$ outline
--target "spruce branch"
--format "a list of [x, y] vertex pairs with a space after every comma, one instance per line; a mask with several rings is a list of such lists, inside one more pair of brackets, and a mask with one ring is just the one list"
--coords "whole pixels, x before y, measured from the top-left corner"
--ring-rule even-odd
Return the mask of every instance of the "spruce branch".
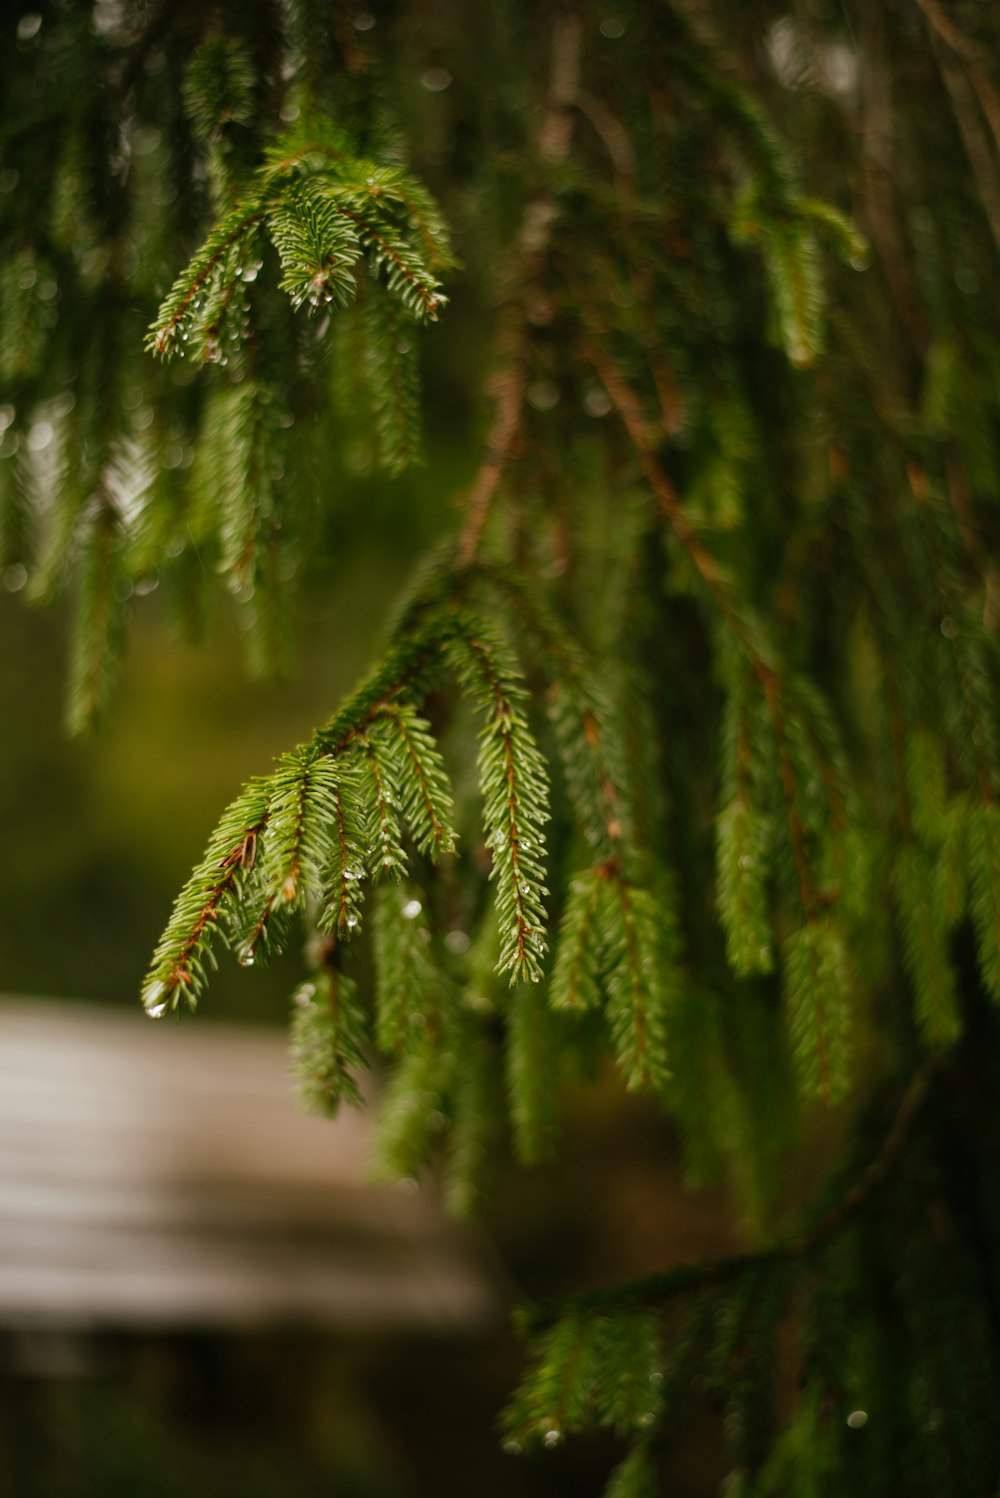
[[516, 1325], [529, 1336], [559, 1321], [564, 1316], [605, 1316], [644, 1307], [660, 1307], [737, 1283], [748, 1274], [756, 1274], [782, 1264], [795, 1265], [808, 1261], [846, 1230], [858, 1215], [877, 1204], [878, 1192], [900, 1163], [941, 1071], [938, 1062], [928, 1061], [914, 1075], [904, 1090], [878, 1150], [832, 1206], [826, 1206], [826, 1191], [820, 1191], [822, 1205], [812, 1214], [804, 1213], [805, 1226], [761, 1249], [712, 1261], [689, 1263], [632, 1281], [616, 1289], [585, 1292], [560, 1302], [552, 1301], [524, 1307], [517, 1313]]
[[251, 781], [223, 815], [209, 843], [206, 853], [179, 895], [165, 931], [155, 951], [150, 971], [141, 992], [146, 1012], [156, 1019], [177, 1006], [182, 997], [194, 1008], [207, 980], [207, 964], [214, 961], [211, 944], [222, 920], [238, 902], [244, 882], [254, 868], [258, 841], [267, 825], [273, 785], [267, 777]]
[[500, 643], [477, 625], [472, 633], [455, 633], [446, 648], [460, 680], [473, 691], [486, 721], [480, 733], [479, 774], [484, 803], [485, 837], [493, 859], [491, 874], [496, 883], [496, 904], [503, 934], [498, 971], [509, 973], [512, 984], [518, 981], [538, 982], [541, 976], [541, 960], [545, 950], [544, 824], [548, 817], [548, 789], [546, 769], [520, 705], [524, 692]]
[[380, 715], [390, 726], [400, 742], [408, 772], [402, 776], [401, 793], [403, 815], [413, 832], [418, 848], [435, 861], [455, 850], [457, 836], [452, 825], [453, 802], [446, 770], [429, 725], [406, 699], [398, 697], [385, 704]]
[[397, 810], [399, 798], [397, 767], [388, 745], [379, 735], [358, 732], [354, 740], [360, 747], [371, 790], [371, 808], [367, 838], [369, 871], [374, 879], [381, 877], [399, 878], [406, 873], [407, 859], [402, 844], [402, 830]]
[[[1000, 120], [1000, 101], [982, 69], [975, 63], [967, 64], [968, 75], [979, 80], [976, 86], [980, 104], [990, 108], [987, 115], [995, 141], [992, 148], [975, 107], [965, 72], [944, 49], [936, 48], [940, 72], [946, 86], [978, 187], [980, 201], [996, 246], [1000, 250], [1000, 176], [995, 157], [996, 149], [1000, 149], [1000, 136], [997, 131]], [[921, 7], [929, 15], [927, 4], [922, 2]]]
[[740, 647], [758, 671], [773, 671], [775, 663], [774, 653], [766, 641], [759, 638], [760, 625], [737, 606], [724, 570], [702, 541], [687, 515], [677, 492], [658, 460], [653, 437], [636, 394], [596, 334], [588, 332], [583, 341], [583, 351], [603, 385], [626, 430], [663, 517], [691, 560], [708, 593]]
[[595, 869], [572, 881], [565, 904], [559, 934], [550, 988], [550, 1002], [555, 1008], [586, 1009], [596, 1007], [600, 1000], [598, 987], [600, 930], [598, 915], [606, 883], [601, 870]]
[[929, 24], [942, 40], [966, 65], [969, 77], [977, 96], [983, 113], [989, 124], [996, 149], [1000, 153], [1000, 94], [994, 85], [986, 69], [981, 51], [960, 29], [937, 0], [916, 0]]
[[[474, 560], [480, 548], [493, 501], [520, 437], [528, 375], [529, 340], [527, 306], [533, 285], [548, 253], [559, 212], [550, 190], [546, 190], [527, 203], [514, 250], [504, 278], [513, 293], [505, 312], [498, 341], [504, 359], [494, 384], [495, 407], [484, 458], [471, 489], [458, 548], [458, 562], [465, 567]], [[572, 133], [572, 108], [579, 95], [580, 18], [568, 11], [556, 15], [552, 35], [549, 94], [538, 137], [538, 154], [550, 168], [567, 159]]]
[[416, 1039], [422, 1043], [442, 980], [430, 956], [431, 935], [419, 890], [409, 883], [383, 886], [379, 893], [373, 924], [373, 947], [376, 987], [376, 1039], [380, 1049], [387, 1054], [412, 1049]]
[[321, 881], [328, 894], [318, 916], [319, 929], [334, 936], [341, 942], [360, 926], [366, 853], [361, 812], [362, 800], [359, 787], [351, 782], [359, 778], [358, 766], [344, 756], [339, 762], [339, 773], [331, 788], [332, 807], [331, 848], [329, 862]]
[[342, 1102], [358, 1107], [363, 1101], [356, 1074], [366, 1068], [364, 1022], [354, 982], [335, 965], [333, 943], [330, 939], [318, 971], [297, 990], [293, 998], [291, 1034], [291, 1067], [300, 1100], [306, 1111], [330, 1118], [335, 1116]]
[[[444, 229], [427, 193], [399, 171], [344, 155], [336, 146], [291, 141], [274, 146], [233, 209], [225, 216], [174, 283], [147, 338], [147, 348], [165, 358], [192, 352], [211, 362], [227, 362], [230, 338], [241, 344], [244, 332], [246, 282], [255, 280], [260, 264], [252, 259], [257, 233], [267, 232], [276, 247], [284, 274], [280, 283], [295, 308], [345, 307], [357, 294], [358, 271], [363, 260], [394, 306], [419, 322], [434, 321], [446, 302], [437, 275], [452, 264]], [[400, 337], [375, 328], [371, 334], [372, 359], [379, 348], [383, 358], [399, 353]], [[398, 468], [405, 459], [397, 453], [388, 466]], [[381, 394], [385, 381], [377, 379], [374, 388]]]
[[526, 635], [534, 666], [547, 680], [546, 700], [570, 794], [587, 835], [604, 857], [627, 860], [630, 823], [624, 773], [616, 749], [621, 732], [612, 704], [599, 691], [581, 653], [565, 627], [531, 590], [526, 588], [513, 570], [481, 557], [457, 580], [460, 587], [481, 579], [512, 613], [512, 620]]

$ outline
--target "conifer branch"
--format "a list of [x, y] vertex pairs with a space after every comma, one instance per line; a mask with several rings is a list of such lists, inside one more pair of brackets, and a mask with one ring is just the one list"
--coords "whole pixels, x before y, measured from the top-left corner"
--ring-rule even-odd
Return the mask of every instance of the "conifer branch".
[[596, 335], [587, 335], [584, 340], [584, 352], [618, 413], [639, 459], [651, 489], [666, 522], [692, 561], [707, 590], [737, 641], [756, 667], [771, 670], [770, 658], [765, 659], [733, 602], [720, 565], [704, 545], [685, 514], [679, 495], [659, 463], [649, 429], [638, 399], [622, 373], [602, 348]]
[[765, 671], [761, 676], [764, 693], [772, 723], [777, 749], [782, 790], [803, 912], [807, 920], [811, 920], [817, 912], [817, 896], [813, 885], [806, 830], [800, 814], [795, 771], [789, 751], [785, 730], [778, 685], [773, 672]]
[[[514, 299], [506, 310], [499, 342], [505, 358], [494, 385], [495, 408], [485, 456], [471, 490], [457, 552], [460, 565], [467, 566], [475, 559], [482, 541], [492, 502], [517, 444], [521, 430], [528, 373], [527, 299], [534, 279], [549, 249], [558, 211], [550, 191], [545, 191], [526, 206], [511, 263], [505, 278], [514, 291]], [[538, 135], [538, 154], [552, 166], [565, 160], [569, 150], [572, 128], [571, 108], [578, 98], [581, 25], [579, 17], [569, 12], [556, 15], [553, 27], [549, 97]]]
[[381, 716], [391, 723], [402, 744], [411, 773], [404, 782], [403, 793], [404, 815], [415, 832], [419, 849], [436, 861], [455, 850], [456, 834], [451, 825], [452, 801], [446, 772], [427, 722], [418, 716], [409, 703], [397, 697], [382, 708]]
[[230, 912], [244, 881], [254, 867], [258, 842], [268, 823], [272, 790], [271, 781], [260, 779], [250, 783], [223, 816], [210, 841], [205, 856], [178, 897], [169, 922], [154, 955], [152, 967], [143, 988], [143, 1002], [150, 1016], [157, 1017], [176, 1007], [182, 996], [193, 1008], [206, 981], [206, 963], [212, 959], [211, 941], [221, 919]]
[[484, 799], [485, 836], [493, 857], [491, 876], [497, 882], [497, 907], [503, 933], [498, 971], [510, 973], [511, 983], [523, 980], [536, 983], [541, 975], [541, 959], [546, 949], [544, 897], [548, 892], [543, 882], [545, 845], [542, 829], [548, 815], [548, 790], [545, 766], [517, 701], [524, 693], [512, 680], [510, 668], [503, 665], [496, 641], [490, 642], [481, 630], [467, 635], [457, 634], [448, 645], [459, 674], [476, 692], [487, 720], [480, 736], [479, 770]]
[[933, 29], [953, 52], [965, 62], [970, 80], [976, 93], [984, 115], [988, 121], [996, 149], [1000, 153], [1000, 95], [986, 71], [980, 49], [968, 39], [942, 7], [938, 0], [916, 0]]
[[332, 787], [333, 813], [333, 843], [330, 863], [323, 880], [330, 892], [319, 919], [320, 930], [329, 932], [342, 941], [358, 928], [360, 918], [365, 855], [360, 828], [353, 825], [356, 819], [348, 809], [357, 805], [354, 796], [348, 801], [343, 792], [344, 776], [351, 773], [349, 764], [342, 764], [340, 775]]
[[795, 1264], [808, 1260], [839, 1235], [876, 1200], [878, 1192], [900, 1162], [941, 1070], [934, 1061], [923, 1064], [906, 1087], [878, 1150], [859, 1175], [832, 1206], [820, 1212], [803, 1228], [761, 1249], [712, 1261], [686, 1264], [630, 1282], [618, 1289], [589, 1291], [560, 1302], [548, 1302], [526, 1307], [517, 1314], [517, 1325], [530, 1335], [568, 1316], [598, 1316], [645, 1306], [659, 1307], [681, 1298], [726, 1287], [752, 1274], [784, 1263]]
[[603, 872], [613, 894], [612, 913], [607, 925], [605, 939], [608, 949], [609, 1019], [619, 1065], [628, 1088], [636, 1091], [664, 1086], [670, 1079], [667, 1051], [666, 1012], [670, 997], [668, 989], [673, 974], [668, 954], [659, 938], [665, 913], [656, 911], [649, 893], [627, 885], [612, 864]]
[[521, 430], [527, 371], [522, 335], [513, 337], [506, 365], [495, 381], [495, 409], [484, 458], [473, 483], [467, 506], [467, 512], [458, 547], [458, 560], [463, 565], [469, 565], [475, 557], [481, 544], [492, 502], [515, 449]]
[[599, 997], [597, 985], [598, 949], [598, 916], [602, 893], [602, 870], [593, 870], [572, 882], [563, 912], [550, 989], [550, 1002], [557, 1008], [582, 1009], [596, 1007]]
[[300, 1100], [305, 1110], [329, 1118], [335, 1117], [342, 1101], [357, 1107], [361, 1102], [361, 1093], [356, 1074], [366, 1068], [364, 1027], [353, 981], [335, 965], [335, 943], [329, 937], [318, 972], [297, 990], [293, 998], [291, 1040], [291, 1064]]
[[386, 876], [396, 879], [406, 872], [407, 863], [402, 844], [402, 834], [396, 810], [398, 792], [391, 760], [381, 741], [366, 734], [357, 734], [354, 739], [360, 747], [373, 790], [371, 829], [369, 835], [371, 872], [373, 877]]
[[578, 809], [588, 817], [590, 834], [604, 842], [605, 855], [618, 859], [625, 858], [629, 822], [622, 774], [609, 744], [615, 730], [611, 705], [598, 699], [594, 683], [587, 672], [581, 654], [557, 619], [522, 585], [513, 571], [479, 559], [468, 575], [471, 581], [480, 575], [512, 610], [517, 624], [527, 630], [539, 667], [549, 679], [547, 700], [569, 786]]
[[[941, 48], [937, 50], [940, 71], [951, 99], [954, 112], [978, 186], [980, 199], [996, 246], [1000, 250], [1000, 174], [986, 134], [977, 115], [965, 73]], [[1000, 119], [1000, 103], [982, 70], [973, 65], [969, 67], [970, 76], [978, 76], [980, 101], [983, 102], [982, 82], [987, 84], [986, 101], [996, 114], [987, 116], [994, 134], [994, 147], [1000, 150], [1000, 138], [995, 131]], [[929, 14], [925, 0], [918, 0], [925, 12]]]

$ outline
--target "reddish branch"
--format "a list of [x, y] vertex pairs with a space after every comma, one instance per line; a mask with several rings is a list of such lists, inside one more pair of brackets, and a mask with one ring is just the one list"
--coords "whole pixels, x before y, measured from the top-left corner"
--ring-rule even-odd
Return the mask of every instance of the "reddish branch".
[[[544, 192], [527, 206], [506, 279], [514, 291], [505, 311], [500, 339], [504, 360], [495, 385], [495, 409], [484, 458], [472, 486], [458, 548], [459, 565], [469, 565], [480, 546], [494, 497], [520, 437], [528, 372], [528, 305], [531, 289], [547, 253], [558, 211], [550, 193]], [[553, 37], [549, 103], [538, 134], [539, 155], [552, 165], [566, 159], [573, 127], [572, 107], [578, 94], [580, 22], [577, 16], [562, 14], [555, 19]]]
[[757, 1270], [777, 1265], [802, 1263], [830, 1242], [864, 1210], [901, 1160], [938, 1074], [938, 1064], [931, 1062], [924, 1065], [910, 1081], [877, 1153], [835, 1204], [806, 1227], [757, 1252], [736, 1255], [709, 1263], [684, 1264], [632, 1283], [618, 1291], [586, 1293], [560, 1305], [541, 1305], [523, 1318], [528, 1328], [534, 1331], [569, 1314], [584, 1312], [606, 1313], [640, 1305], [660, 1306], [681, 1296], [724, 1287]]

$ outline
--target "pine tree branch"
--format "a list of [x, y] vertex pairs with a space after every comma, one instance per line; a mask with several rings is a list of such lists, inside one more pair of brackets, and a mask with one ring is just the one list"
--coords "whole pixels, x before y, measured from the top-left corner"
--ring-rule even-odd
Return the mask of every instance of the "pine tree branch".
[[[955, 115], [978, 187], [980, 199], [996, 246], [1000, 250], [1000, 177], [995, 156], [974, 105], [966, 75], [958, 64], [939, 46], [935, 51], [940, 71], [951, 99]], [[918, 0], [927, 12], [926, 0]], [[1000, 149], [1000, 141], [994, 131], [994, 139]], [[983, 73], [979, 70], [981, 78], [988, 83]], [[1000, 109], [1000, 101], [993, 100], [996, 104]]]
[[795, 771], [788, 748], [777, 680], [772, 672], [766, 671], [760, 676], [775, 735], [784, 803], [804, 914], [810, 921], [817, 913], [817, 900], [812, 880], [811, 863], [806, 845], [806, 831], [799, 813]]
[[970, 80], [976, 93], [984, 115], [988, 121], [996, 148], [1000, 153], [1000, 95], [985, 69], [981, 50], [964, 35], [952, 19], [946, 14], [938, 0], [916, 0], [931, 26], [952, 51], [965, 62]]
[[602, 349], [597, 337], [592, 334], [584, 338], [584, 351], [619, 415], [635, 450], [664, 519], [687, 553], [738, 642], [756, 666], [762, 664], [758, 651], [750, 640], [725, 586], [719, 564], [703, 544], [685, 514], [679, 495], [659, 463], [648, 426], [637, 396], [613, 361]]
[[[547, 253], [558, 211], [552, 194], [546, 190], [526, 208], [510, 266], [505, 274], [509, 284], [516, 289], [514, 299], [505, 310], [499, 342], [505, 358], [495, 383], [495, 408], [485, 456], [472, 487], [457, 552], [460, 565], [472, 563], [480, 546], [494, 497], [515, 450], [521, 431], [528, 374], [528, 338], [527, 305], [530, 288]], [[572, 130], [571, 108], [578, 94], [581, 21], [575, 14], [557, 14], [553, 28], [549, 98], [538, 136], [539, 155], [553, 166], [567, 158]]]
[[861, 170], [866, 216], [897, 311], [917, 353], [923, 355], [929, 341], [928, 319], [905, 251], [904, 236], [896, 201], [895, 142], [890, 77], [885, 58], [885, 17], [880, 6], [867, 6], [862, 15], [864, 45], [861, 54]]
[[661, 1306], [682, 1296], [723, 1287], [766, 1267], [804, 1262], [842, 1232], [869, 1205], [901, 1159], [941, 1068], [938, 1062], [927, 1062], [918, 1070], [907, 1087], [877, 1153], [832, 1208], [820, 1214], [808, 1227], [763, 1249], [712, 1261], [684, 1264], [670, 1270], [646, 1276], [609, 1291], [589, 1291], [560, 1302], [541, 1303], [518, 1311], [518, 1323], [526, 1332], [534, 1333], [564, 1318], [582, 1313], [599, 1315], [640, 1306]]
[[525, 587], [511, 570], [479, 558], [463, 574], [455, 573], [456, 585], [461, 588], [480, 578], [501, 595], [520, 625], [526, 626], [537, 645], [542, 666], [550, 680], [549, 697], [554, 713], [560, 696], [569, 695], [572, 713], [579, 729], [579, 741], [585, 746], [597, 785], [600, 816], [610, 856], [616, 859], [623, 854], [626, 820], [622, 788], [617, 783], [610, 761], [606, 743], [607, 734], [593, 703], [581, 654], [553, 616], [542, 607], [535, 592]]

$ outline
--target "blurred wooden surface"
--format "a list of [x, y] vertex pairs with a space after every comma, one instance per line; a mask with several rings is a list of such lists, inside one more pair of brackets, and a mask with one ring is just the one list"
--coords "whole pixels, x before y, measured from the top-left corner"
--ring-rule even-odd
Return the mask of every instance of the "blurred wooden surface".
[[496, 1319], [501, 1298], [474, 1239], [447, 1218], [426, 1191], [367, 1185], [368, 1120], [348, 1109], [333, 1123], [303, 1116], [294, 1108], [283, 1034], [205, 1021], [153, 1025], [140, 1014], [62, 1001], [0, 998], [0, 1325], [162, 1326], [312, 1324], [355, 1330], [473, 1331]]

